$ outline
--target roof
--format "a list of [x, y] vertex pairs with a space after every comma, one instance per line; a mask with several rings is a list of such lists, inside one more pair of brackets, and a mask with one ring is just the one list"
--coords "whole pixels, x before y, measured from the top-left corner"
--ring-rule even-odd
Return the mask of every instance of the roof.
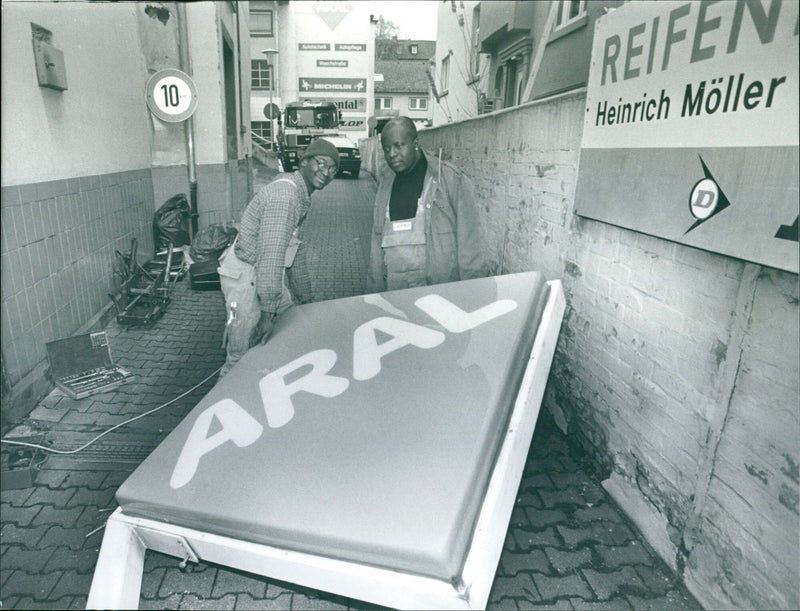
[[392, 92], [397, 93], [422, 93], [427, 95], [429, 84], [427, 75], [428, 65], [428, 60], [382, 60], [375, 63], [375, 74], [383, 74], [383, 81], [374, 81], [374, 88], [376, 93]]
[[[428, 95], [429, 81], [427, 75], [429, 61], [435, 57], [436, 41], [409, 39], [396, 40], [376, 39], [375, 54], [375, 74], [383, 74], [383, 81], [374, 81], [375, 93], [410, 93]], [[410, 52], [416, 47], [416, 54]]]
[[[405, 39], [400, 40], [394, 39], [389, 40], [383, 39], [375, 39], [375, 58], [376, 62], [380, 60], [389, 60], [394, 59], [407, 60], [430, 59], [435, 56], [436, 42], [427, 40]], [[417, 53], [412, 53], [412, 49], [415, 45], [417, 49]]]

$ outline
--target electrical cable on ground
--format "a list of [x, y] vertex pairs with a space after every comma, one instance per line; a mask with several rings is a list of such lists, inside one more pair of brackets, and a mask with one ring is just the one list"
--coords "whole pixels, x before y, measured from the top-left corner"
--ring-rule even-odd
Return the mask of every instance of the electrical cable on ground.
[[56, 454], [67, 455], [79, 453], [94, 443], [107, 434], [125, 425], [156, 412], [168, 406], [192, 392], [204, 384], [221, 370], [221, 366], [200, 382], [180, 395], [161, 405], [146, 412], [115, 425], [101, 433], [91, 440], [79, 448], [72, 450], [60, 450], [37, 444], [30, 443], [5, 439], [0, 439], [0, 443], [9, 445], [22, 446], [40, 449], [44, 451]]

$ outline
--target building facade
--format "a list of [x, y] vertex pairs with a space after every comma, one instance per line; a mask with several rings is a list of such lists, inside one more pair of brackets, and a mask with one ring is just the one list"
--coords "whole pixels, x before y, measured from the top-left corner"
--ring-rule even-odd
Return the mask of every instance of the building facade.
[[409, 116], [419, 128], [431, 125], [432, 121], [431, 86], [429, 78], [430, 65], [435, 59], [436, 42], [420, 40], [377, 39], [375, 43], [375, 107], [376, 131], [379, 132], [386, 121], [396, 116]]
[[368, 119], [373, 113], [374, 35], [367, 4], [358, 2], [299, 2], [261, 0], [249, 2], [250, 26], [251, 95], [250, 104], [255, 142], [268, 148], [272, 133], [278, 133], [277, 118], [270, 122], [265, 109], [272, 103], [282, 112], [289, 103], [307, 101], [319, 102], [330, 101], [338, 106], [341, 116], [341, 133], [356, 141], [368, 133]]
[[[90, 328], [109, 307], [115, 251], [128, 252], [135, 237], [141, 258], [153, 256], [153, 214], [172, 195], [185, 194], [197, 209], [198, 228], [235, 218], [251, 196], [247, 143], [249, 113], [242, 103], [248, 96], [249, 82], [241, 76], [248, 53], [247, 21], [240, 18], [236, 3], [88, 3], [3, 2], [2, 39], [2, 365], [3, 415], [46, 392], [45, 343]], [[189, 120], [165, 122], [148, 109], [147, 88], [151, 76], [169, 68], [188, 74], [196, 89], [197, 105]]]
[[509, 1], [505, 2], [444, 2], [440, 4], [438, 19], [438, 42], [434, 79], [436, 85], [434, 115], [434, 124], [456, 121], [576, 89], [586, 85], [589, 71], [594, 24], [599, 17], [622, 4], [622, 0], [552, 0], [548, 2]]

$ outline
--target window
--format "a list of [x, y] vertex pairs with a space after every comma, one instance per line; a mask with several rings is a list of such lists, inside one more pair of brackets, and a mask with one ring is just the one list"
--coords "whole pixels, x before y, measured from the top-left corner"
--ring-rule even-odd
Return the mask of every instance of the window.
[[410, 54], [413, 55], [417, 55], [418, 53], [418, 45], [416, 44], [411, 44], [410, 47]]
[[586, 0], [560, 0], [558, 5], [555, 25], [553, 29], [558, 29], [571, 24], [579, 20], [586, 15]]
[[271, 37], [274, 35], [273, 30], [273, 12], [271, 9], [272, 3], [265, 1], [258, 1], [252, 0], [250, 3], [250, 32], [252, 37]]
[[392, 97], [377, 97], [376, 100], [376, 110], [387, 109], [391, 109], [392, 105]]
[[443, 95], [447, 92], [448, 88], [449, 80], [449, 76], [450, 56], [449, 54], [442, 59], [441, 66], [441, 71], [440, 78], [442, 94]]
[[426, 110], [428, 107], [428, 98], [420, 98], [410, 97], [409, 100], [409, 106], [408, 106], [410, 110]]
[[255, 90], [266, 90], [273, 89], [272, 84], [272, 67], [267, 60], [251, 60], [251, 88]]
[[271, 127], [271, 121], [251, 121], [251, 129], [253, 133], [253, 141], [262, 147], [269, 148], [272, 140]]

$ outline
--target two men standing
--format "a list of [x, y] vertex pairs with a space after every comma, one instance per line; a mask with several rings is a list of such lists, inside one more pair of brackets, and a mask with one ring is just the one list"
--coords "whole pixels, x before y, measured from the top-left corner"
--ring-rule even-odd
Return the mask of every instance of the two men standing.
[[[487, 276], [490, 270], [474, 198], [473, 186], [467, 176], [453, 165], [431, 156], [419, 147], [416, 128], [408, 117], [398, 117], [388, 122], [381, 133], [381, 145], [388, 165], [379, 178], [374, 211], [370, 256], [366, 286], [368, 292], [379, 292]], [[295, 303], [312, 302], [310, 275], [304, 261], [293, 264], [299, 243], [297, 233], [311, 205], [310, 194], [330, 183], [338, 168], [338, 151], [328, 140], [317, 139], [305, 151], [297, 171], [281, 175], [257, 193], [244, 211], [237, 240], [221, 255], [219, 271], [228, 319], [226, 327], [227, 359], [220, 373], [221, 379], [251, 346], [266, 341], [272, 331], [275, 318]]]

